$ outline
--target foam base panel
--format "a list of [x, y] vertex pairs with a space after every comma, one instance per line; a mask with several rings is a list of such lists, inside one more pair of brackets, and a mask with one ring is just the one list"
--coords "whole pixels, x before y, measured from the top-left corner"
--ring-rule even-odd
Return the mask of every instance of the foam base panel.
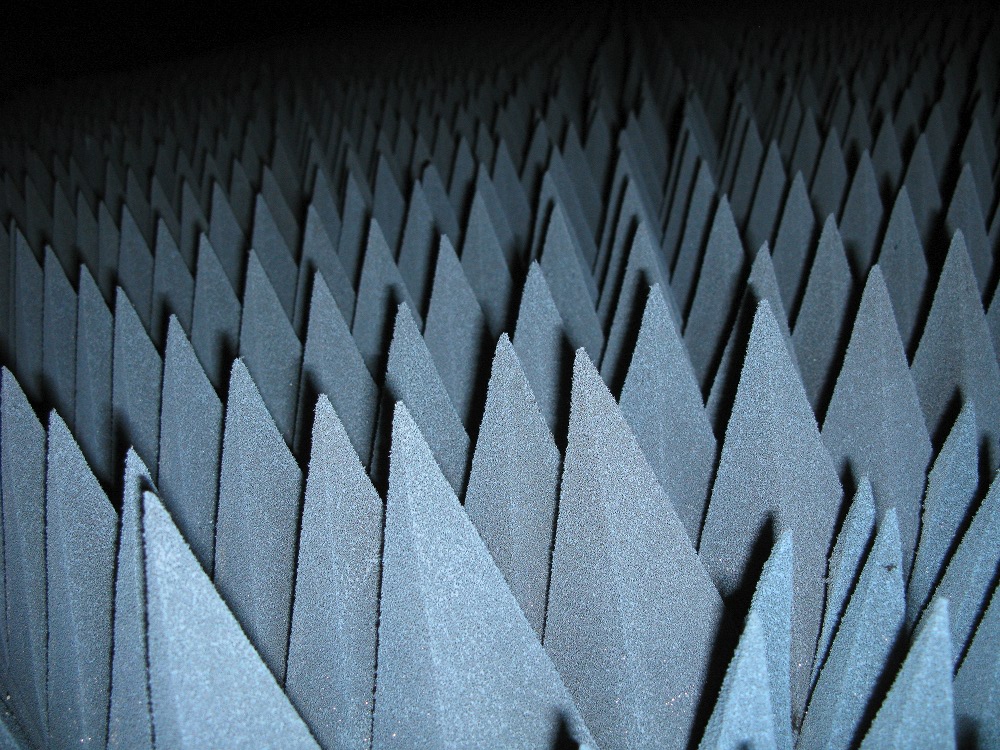
[[647, 8], [590, 16], [540, 11], [529, 18], [340, 33], [335, 44], [320, 34], [20, 90], [0, 113], [0, 748], [632, 748], [799, 750], [1000, 748], [1000, 365], [1000, 13], [959, 8], [888, 14], [855, 7], [828, 15], [708, 14]]

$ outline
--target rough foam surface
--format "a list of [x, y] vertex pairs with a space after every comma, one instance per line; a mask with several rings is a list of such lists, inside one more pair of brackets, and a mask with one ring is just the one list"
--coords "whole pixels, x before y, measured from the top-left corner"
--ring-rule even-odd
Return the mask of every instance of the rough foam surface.
[[796, 549], [794, 572], [796, 603], [792, 616], [792, 715], [801, 710], [821, 620], [824, 576], [834, 520], [843, 493], [831, 459], [821, 439], [801, 381], [793, 365], [769, 303], [763, 301], [757, 309], [737, 394], [727, 431], [701, 537], [699, 555], [724, 597], [730, 596], [741, 586], [754, 544], [770, 521], [779, 533], [789, 528], [794, 530]]
[[346, 430], [327, 397], [319, 396], [313, 425], [312, 452], [306, 484], [299, 544], [285, 690], [323, 747], [360, 746], [370, 742], [374, 687], [383, 505], [351, 444]]
[[501, 574], [438, 467], [429, 448], [405, 406], [398, 404], [394, 415], [391, 462], [384, 545], [373, 744], [378, 747], [441, 747], [490, 745], [544, 748], [555, 734], [559, 714], [567, 716], [575, 739], [587, 744], [591, 739], [559, 676], [504, 581]]
[[295, 544], [301, 499], [301, 472], [269, 414], [248, 370], [241, 360], [235, 360], [228, 395], [222, 451], [215, 545], [214, 582], [245, 632], [277, 679], [283, 680], [287, 655]]
[[694, 550], [685, 529], [642, 454], [616, 403], [582, 349], [576, 354], [568, 445], [561, 487], [545, 637], [545, 645], [601, 748], [660, 747], [690, 733], [716, 632], [723, 613], [720, 598]]
[[314, 748], [318, 746], [209, 580], [158, 498], [148, 491], [143, 498], [143, 543], [148, 614], [149, 672], [152, 712], [157, 744], [180, 748], [219, 747], [261, 747]]
[[464, 507], [536, 633], [541, 638], [544, 626], [561, 457], [538, 406], [509, 338], [504, 333], [498, 342], [489, 383], [485, 410], [474, 453]]

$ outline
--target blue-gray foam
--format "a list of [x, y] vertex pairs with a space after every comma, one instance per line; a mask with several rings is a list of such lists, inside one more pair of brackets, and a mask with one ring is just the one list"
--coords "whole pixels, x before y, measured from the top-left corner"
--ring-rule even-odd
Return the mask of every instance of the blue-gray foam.
[[464, 507], [512, 591], [527, 619], [540, 638], [543, 634], [561, 457], [508, 336], [502, 333], [496, 348], [483, 416], [474, 453]]
[[653, 747], [684, 744], [691, 732], [723, 608], [717, 592], [696, 554], [685, 529], [659, 485], [614, 400], [582, 348], [576, 352], [569, 437], [560, 495], [544, 643], [599, 744], [604, 748]]
[[318, 748], [315, 741], [208, 578], [156, 496], [148, 491], [143, 498], [143, 533], [148, 621], [148, 636], [151, 706], [157, 745], [175, 748], [238, 747]]
[[380, 579], [383, 505], [353, 448], [345, 428], [326, 395], [317, 400], [312, 439], [312, 454], [307, 478], [299, 545], [285, 691], [323, 747], [366, 747], [371, 739], [372, 705], [375, 686], [376, 628]]
[[549, 747], [561, 712], [568, 720], [574, 737], [590, 745], [591, 739], [558, 674], [521, 611], [488, 552], [436, 464], [429, 447], [405, 406], [397, 403], [393, 424], [392, 452], [384, 544], [373, 743], [374, 747], [435, 747], [464, 746]]
[[301, 501], [301, 472], [268, 412], [261, 396], [242, 360], [238, 359], [233, 364], [226, 410], [216, 522], [214, 573], [215, 584], [268, 667], [279, 681], [284, 679], [294, 572], [294, 557]]
[[956, 728], [960, 745], [985, 748], [1000, 746], [1000, 651], [996, 648], [1000, 639], [1000, 597], [995, 586], [988, 607], [979, 623], [966, 655], [957, 671], [953, 685]]

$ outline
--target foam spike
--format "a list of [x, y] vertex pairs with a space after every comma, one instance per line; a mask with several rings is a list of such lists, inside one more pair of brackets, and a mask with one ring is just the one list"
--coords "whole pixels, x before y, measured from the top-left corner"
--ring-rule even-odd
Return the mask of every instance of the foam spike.
[[956, 183], [949, 205], [945, 221], [947, 232], [952, 235], [960, 229], [966, 242], [981, 297], [986, 295], [987, 285], [993, 278], [993, 254], [991, 250], [980, 202], [970, 164], [965, 164]]
[[143, 492], [154, 489], [148, 470], [133, 449], [129, 449], [125, 459], [124, 493], [118, 542], [118, 555], [115, 570], [110, 707], [108, 722], [107, 748], [153, 748], [152, 722], [149, 709], [145, 574], [141, 534]]
[[51, 247], [46, 246], [43, 274], [42, 358], [43, 378], [50, 399], [63, 416], [73, 425], [75, 409], [77, 343], [76, 338], [78, 303], [77, 294], [73, 289]]
[[[441, 469], [456, 493], [463, 491], [467, 477], [468, 465], [469, 438], [453, 405], [428, 348], [408, 308], [401, 303], [397, 310], [386, 371], [385, 396], [392, 400], [404, 402], [422, 429]], [[381, 447], [381, 441], [376, 436], [376, 451]]]
[[423, 314], [427, 309], [435, 267], [433, 257], [440, 233], [435, 225], [433, 216], [420, 183], [415, 181], [412, 189], [398, 259], [399, 270], [413, 299], [417, 302], [419, 311]]
[[953, 684], [956, 728], [959, 746], [994, 747], [1000, 740], [1000, 653], [995, 646], [1000, 640], [1000, 598], [995, 587], [989, 605], [979, 623], [969, 649], [958, 670]]
[[816, 233], [816, 220], [801, 171], [797, 172], [792, 180], [776, 234], [773, 256], [773, 264], [786, 310], [793, 316], [798, 311], [808, 278], [808, 249], [814, 245]]
[[167, 335], [168, 321], [170, 314], [176, 315], [184, 330], [191, 330], [194, 298], [194, 280], [165, 222], [161, 219], [157, 226], [156, 252], [154, 260], [152, 312], [150, 330], [151, 337], [161, 348]]
[[875, 266], [869, 274], [843, 362], [823, 424], [823, 439], [841, 473], [850, 472], [857, 479], [866, 475], [872, 485], [880, 519], [889, 508], [895, 508], [899, 523], [904, 572], [909, 575], [917, 543], [922, 495], [932, 447], [924, 425], [920, 404], [894, 318], [890, 297], [879, 267]]
[[381, 499], [376, 493], [330, 400], [321, 395], [317, 401], [312, 436], [312, 452], [307, 479], [299, 544], [285, 690], [323, 747], [368, 746], [371, 740], [372, 705], [375, 686], [376, 635], [383, 508]]
[[448, 237], [442, 236], [438, 254], [424, 337], [428, 349], [463, 425], [469, 425], [481, 374], [479, 370], [487, 335], [485, 318]]
[[870, 481], [863, 476], [838, 533], [829, 561], [823, 622], [814, 662], [812, 680], [814, 685], [821, 665], [825, 662], [831, 641], [841, 621], [850, 593], [854, 587], [875, 532], [876, 509], [874, 496]]
[[294, 551], [301, 498], [301, 473], [268, 411], [247, 367], [238, 358], [233, 365], [226, 411], [221, 462], [215, 544], [214, 575], [215, 584], [276, 679], [284, 680], [294, 571]]
[[540, 638], [543, 634], [557, 497], [557, 487], [561, 457], [508, 337], [502, 333], [496, 348], [483, 417], [473, 458], [464, 506], [529, 622]]
[[481, 193], [477, 189], [473, 198], [463, 244], [461, 260], [463, 271], [480, 305], [491, 336], [496, 338], [505, 329], [510, 313], [510, 306], [513, 290], [513, 282], [498, 237]]
[[168, 326], [163, 378], [158, 483], [163, 499], [202, 566], [208, 571], [213, 571], [214, 560], [215, 521], [221, 453], [223, 417], [222, 405], [201, 365], [177, 318], [171, 315]]
[[199, 244], [192, 319], [191, 342], [206, 373], [216, 390], [222, 392], [226, 383], [232, 358], [237, 354], [240, 333], [241, 305], [213, 246], [206, 235], [202, 234]]
[[708, 660], [723, 611], [719, 596], [696, 554], [685, 529], [659, 485], [621, 413], [583, 349], [576, 351], [569, 437], [561, 488], [544, 643], [599, 744], [604, 748], [681, 746], [688, 740], [708, 669]]
[[693, 367], [703, 392], [708, 389], [708, 384], [724, 345], [723, 337], [731, 324], [739, 286], [744, 280], [746, 262], [744, 249], [727, 200], [724, 195], [719, 201], [709, 233], [696, 289], [683, 334]]
[[178, 748], [269, 745], [290, 748], [317, 748], [318, 746], [209, 580], [165, 509], [153, 493], [147, 492], [143, 498], [143, 530], [147, 607], [151, 706], [157, 744]]
[[801, 307], [796, 317], [792, 337], [809, 401], [818, 414], [824, 413], [835, 383], [835, 374], [849, 334], [848, 323], [848, 308], [851, 303], [853, 291], [853, 279], [838, 228], [832, 214], [826, 218], [818, 243]]
[[864, 277], [873, 262], [876, 245], [883, 221], [883, 205], [879, 194], [877, 178], [866, 148], [858, 160], [840, 218], [839, 225], [843, 241], [854, 272], [858, 277]]
[[297, 331], [302, 329], [311, 301], [312, 284], [314, 275], [317, 271], [321, 273], [329, 286], [340, 313], [349, 326], [352, 323], [356, 299], [353, 284], [333, 246], [322, 219], [314, 207], [310, 205], [308, 209], [303, 238], [302, 257], [299, 265], [294, 326]]
[[498, 744], [521, 747], [548, 747], [555, 734], [559, 713], [565, 715], [578, 742], [593, 743], [560, 678], [449, 485], [405, 405], [398, 404], [394, 415], [391, 464], [384, 544], [373, 745], [377, 747], [437, 746]]
[[988, 441], [990, 466], [996, 466], [1000, 458], [1000, 372], [978, 292], [977, 284], [961, 232], [955, 232], [938, 283], [933, 302], [911, 369], [931, 437], [939, 439], [944, 426], [943, 420], [956, 391], [975, 404], [979, 428]]
[[587, 276], [582, 266], [561, 207], [557, 203], [552, 211], [546, 232], [540, 262], [540, 266], [551, 291], [551, 295], [562, 317], [567, 335], [575, 348], [581, 346], [585, 347], [593, 361], [598, 361], [605, 343], [600, 323], [593, 305], [593, 298], [585, 280]]
[[116, 513], [92, 473], [64, 421], [53, 410], [49, 420], [46, 472], [45, 542], [48, 644], [47, 648], [48, 722], [48, 742], [55, 747], [105, 747], [108, 715], [111, 668], [113, 577], [117, 519]]
[[86, 267], [81, 266], [77, 309], [76, 396], [75, 421], [81, 447], [94, 471], [102, 480], [109, 481], [112, 474], [111, 464], [112, 434], [112, 360], [114, 320], [103, 299], [100, 290]]
[[686, 319], [697, 288], [697, 276], [702, 258], [702, 254], [711, 226], [711, 218], [714, 214], [716, 188], [708, 166], [704, 161], [700, 161], [697, 170], [684, 221], [684, 226], [673, 267], [670, 282], [680, 310]]
[[346, 322], [321, 272], [317, 271], [312, 284], [312, 295], [299, 392], [298, 445], [304, 445], [305, 414], [316, 394], [326, 394], [334, 405], [343, 422], [355, 451], [365, 464], [369, 462], [375, 429], [378, 404], [378, 389], [367, 369]]
[[957, 547], [961, 536], [960, 530], [968, 524], [971, 507], [980, 487], [978, 435], [974, 405], [967, 401], [958, 416], [928, 475], [927, 489], [922, 506], [921, 531], [915, 562], [908, 586], [908, 620], [912, 624], [929, 600], [933, 589], [944, 572], [949, 553]]
[[767, 687], [769, 677], [764, 628], [759, 618], [752, 612], [747, 621], [737, 649], [727, 669], [722, 688], [698, 750], [732, 750], [736, 748], [751, 747], [766, 750], [780, 747], [773, 722], [774, 712]]
[[953, 707], [952, 668], [950, 652], [947, 599], [938, 598], [933, 604], [927, 621], [917, 634], [886, 698], [861, 743], [861, 750], [946, 749], [955, 747]]
[[750, 559], [752, 546], [770, 518], [778, 533], [792, 528], [796, 541], [795, 587], [797, 598], [792, 620], [792, 716], [801, 712], [811, 663], [820, 626], [826, 559], [842, 491], [831, 457], [822, 442], [801, 381], [793, 365], [769, 304], [765, 301], [758, 306], [708, 508], [698, 553], [724, 598], [733, 595], [739, 587]]
[[675, 322], [661, 293], [661, 286], [655, 285], [649, 291], [638, 337], [620, 397], [620, 408], [658, 480], [686, 529], [693, 545], [697, 543], [717, 454], [716, 440], [702, 404], [697, 381]]
[[898, 193], [892, 210], [879, 253], [878, 261], [884, 275], [902, 340], [908, 353], [913, 352], [918, 339], [928, 276], [927, 262], [905, 185]]
[[11, 702], [31, 740], [39, 747], [45, 743], [47, 731], [46, 668], [47, 634], [45, 529], [45, 482], [46, 434], [15, 377], [5, 366], [0, 375], [0, 494], [2, 498], [5, 593], [8, 606], [5, 613], [8, 655], [6, 674], [12, 698]]

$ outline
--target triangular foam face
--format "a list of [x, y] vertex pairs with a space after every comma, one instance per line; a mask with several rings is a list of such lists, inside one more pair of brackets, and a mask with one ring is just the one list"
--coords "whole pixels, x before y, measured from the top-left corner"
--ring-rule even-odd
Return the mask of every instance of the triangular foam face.
[[823, 439], [841, 472], [849, 472], [856, 478], [867, 476], [872, 485], [880, 519], [891, 508], [895, 508], [899, 521], [904, 571], [910, 570], [917, 541], [922, 494], [932, 446], [925, 428], [920, 404], [894, 320], [890, 298], [880, 271], [877, 265], [872, 269], [862, 298], [846, 353], [823, 424]]
[[[576, 355], [569, 437], [561, 488], [544, 643], [601, 747], [652, 747], [690, 734], [698, 701], [694, 686], [703, 684], [722, 607], [718, 594], [696, 555], [682, 523], [658, 483], [610, 393], [581, 348]], [[679, 697], [665, 704], [663, 693]]]
[[406, 407], [399, 403], [395, 411], [383, 561], [373, 746], [480, 746], [548, 747], [561, 713], [567, 717], [578, 742], [590, 739], [557, 673], [438, 466]]
[[505, 333], [497, 344], [483, 418], [465, 497], [465, 509], [500, 569], [535, 632], [542, 636], [545, 619], [559, 474], [560, 456], [509, 339]]
[[954, 748], [954, 733], [951, 649], [948, 620], [948, 600], [936, 598], [931, 606], [928, 617], [918, 632], [884, 702], [881, 706], [861, 745], [862, 750], [888, 749], [893, 750], [918, 747]]
[[716, 441], [701, 402], [701, 395], [682, 340], [657, 285], [649, 290], [639, 333], [620, 398], [621, 411], [632, 430], [659, 482], [686, 528], [693, 545], [697, 542], [717, 453]]
[[370, 739], [375, 673], [376, 630], [383, 506], [352, 447], [347, 432], [326, 396], [319, 396], [313, 425], [312, 452], [306, 486], [299, 546], [285, 690], [319, 742], [326, 746], [369, 743]]
[[152, 713], [157, 742], [177, 748], [268, 745], [295, 748], [314, 748], [318, 746], [207, 577], [158, 498], [148, 491], [143, 498], [143, 534], [149, 636], [149, 661]]
[[957, 736], [961, 747], [966, 741], [978, 741], [980, 746], [993, 747], [1000, 739], [1000, 668], [1000, 654], [996, 647], [1000, 634], [1000, 600], [995, 588], [988, 606], [977, 628], [969, 649], [956, 674], [953, 687]]
[[775, 748], [779, 747], [773, 723], [773, 712], [767, 687], [769, 676], [764, 628], [756, 614], [750, 613], [736, 652], [729, 665], [718, 700], [698, 750], [722, 750], [736, 747]]
[[699, 554], [723, 596], [732, 596], [742, 584], [753, 547], [771, 518], [778, 531], [793, 529], [796, 542], [795, 588], [797, 597], [792, 620], [792, 693], [793, 713], [801, 709], [820, 624], [827, 555], [842, 491], [831, 459], [821, 439], [799, 375], [794, 369], [778, 325], [766, 300], [758, 307], [702, 533]]

